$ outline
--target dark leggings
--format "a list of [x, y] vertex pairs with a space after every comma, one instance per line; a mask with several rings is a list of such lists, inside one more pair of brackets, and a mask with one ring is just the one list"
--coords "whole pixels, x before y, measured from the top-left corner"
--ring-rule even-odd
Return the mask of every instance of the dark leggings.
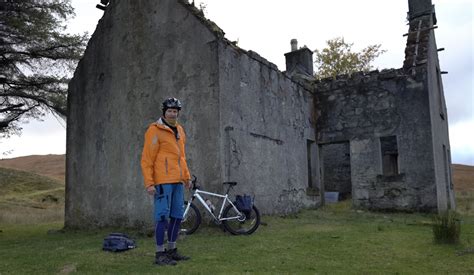
[[160, 246], [164, 244], [164, 233], [166, 228], [167, 228], [168, 238], [168, 242], [176, 242], [180, 228], [181, 219], [178, 219], [171, 217], [169, 222], [169, 224], [167, 219], [163, 219], [160, 221], [156, 223], [155, 230], [155, 234], [156, 244]]

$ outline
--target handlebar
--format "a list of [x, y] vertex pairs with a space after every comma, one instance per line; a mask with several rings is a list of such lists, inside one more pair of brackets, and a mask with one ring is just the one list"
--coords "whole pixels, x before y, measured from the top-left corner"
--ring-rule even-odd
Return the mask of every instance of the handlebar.
[[196, 184], [197, 182], [197, 177], [194, 175], [192, 175], [192, 180], [191, 178], [192, 186], [192, 190], [195, 190], [201, 188]]
[[[201, 187], [197, 185], [197, 177], [194, 175], [193, 174], [191, 179], [192, 185], [192, 190], [202, 189], [201, 188]], [[222, 184], [228, 184], [227, 191], [226, 189], [226, 193], [227, 195], [232, 188], [233, 190], [233, 186], [237, 185], [237, 183], [235, 182], [225, 182]]]

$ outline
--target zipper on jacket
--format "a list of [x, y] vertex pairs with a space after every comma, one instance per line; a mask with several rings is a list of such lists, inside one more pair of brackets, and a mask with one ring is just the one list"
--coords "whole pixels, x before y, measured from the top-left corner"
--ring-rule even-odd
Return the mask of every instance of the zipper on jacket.
[[[182, 179], [183, 176], [182, 169], [180, 161], [181, 157], [181, 151], [179, 145], [178, 139], [175, 138], [177, 146], [178, 152], [178, 165], [180, 173], [180, 178]], [[165, 158], [166, 174], [168, 174], [168, 165], [167, 158]], [[173, 134], [173, 136], [175, 136], [173, 130], [168, 127], [169, 126], [164, 126], [167, 128], [164, 128]], [[178, 132], [179, 134], [179, 129]]]
[[[180, 172], [180, 179], [184, 178], [183, 177], [182, 174], [182, 170], [180, 162], [181, 157], [181, 153], [178, 140], [176, 139], [177, 146], [178, 150], [178, 165]], [[179, 129], [178, 132], [179, 134]]]

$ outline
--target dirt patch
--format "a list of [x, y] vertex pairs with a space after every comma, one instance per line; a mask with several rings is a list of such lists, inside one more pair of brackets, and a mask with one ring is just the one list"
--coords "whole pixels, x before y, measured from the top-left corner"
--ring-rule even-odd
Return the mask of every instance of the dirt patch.
[[77, 272], [77, 268], [76, 264], [69, 264], [62, 267], [62, 268], [59, 272], [59, 274], [69, 274], [75, 272]]

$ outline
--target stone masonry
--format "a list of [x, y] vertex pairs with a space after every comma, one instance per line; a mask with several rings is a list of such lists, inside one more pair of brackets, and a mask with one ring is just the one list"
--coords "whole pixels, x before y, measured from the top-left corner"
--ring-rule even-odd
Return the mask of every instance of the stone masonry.
[[188, 136], [187, 153], [190, 171], [199, 178], [200, 185], [211, 191], [223, 192], [223, 181], [238, 181], [235, 192], [254, 195], [257, 207], [265, 214], [284, 214], [324, 204], [324, 190], [340, 192], [343, 198], [352, 199], [354, 207], [378, 210], [433, 211], [455, 207], [451, 181], [449, 144], [446, 112], [433, 29], [429, 29], [435, 24], [434, 10], [430, 0], [410, 1], [410, 27], [404, 68], [362, 73], [317, 81], [313, 78], [312, 53], [307, 47], [298, 49], [294, 40], [292, 51], [286, 54], [287, 72], [280, 72], [277, 67], [254, 52], [241, 49], [226, 39], [223, 31], [186, 0], [166, 0], [148, 1], [114, 0], [107, 7], [69, 85], [67, 139], [66, 228], [81, 228], [115, 226], [141, 228], [152, 225], [152, 200], [144, 191], [140, 162], [144, 133], [148, 125], [160, 117], [162, 100], [171, 96], [180, 98], [184, 106], [179, 118]]
[[[365, 73], [357, 73], [351, 76], [339, 76], [335, 79], [327, 79], [314, 83], [315, 107], [318, 113], [316, 123], [317, 141], [322, 154], [321, 168], [326, 190], [338, 191], [344, 194], [350, 190], [354, 206], [379, 210], [425, 211], [443, 210], [455, 207], [454, 195], [452, 181], [446, 106], [445, 102], [433, 29], [436, 22], [434, 7], [430, 1], [409, 1], [409, 11], [408, 16], [410, 28], [407, 37], [406, 57], [403, 68]], [[345, 162], [340, 159], [349, 156], [350, 169], [340, 170]], [[340, 144], [348, 144], [351, 149], [340, 152]], [[350, 174], [352, 188], [347, 188], [347, 179]], [[340, 169], [334, 173], [335, 167]]]

